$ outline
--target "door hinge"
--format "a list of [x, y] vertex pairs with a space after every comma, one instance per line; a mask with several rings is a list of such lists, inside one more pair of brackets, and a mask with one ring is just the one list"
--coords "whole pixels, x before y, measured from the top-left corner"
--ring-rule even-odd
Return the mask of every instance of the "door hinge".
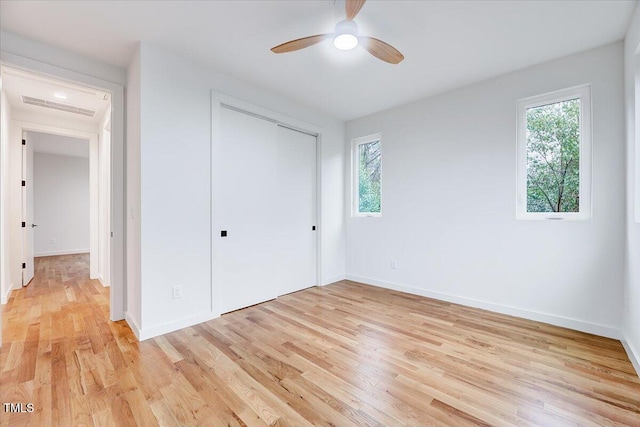
[[22, 139], [22, 145], [26, 145], [26, 139]]
[[26, 263], [22, 263], [22, 268], [25, 269], [26, 267]]
[[21, 186], [24, 187], [26, 186], [26, 181], [24, 180], [21, 181]]
[[26, 227], [26, 222], [21, 222], [21, 227], [24, 227], [22, 228]]

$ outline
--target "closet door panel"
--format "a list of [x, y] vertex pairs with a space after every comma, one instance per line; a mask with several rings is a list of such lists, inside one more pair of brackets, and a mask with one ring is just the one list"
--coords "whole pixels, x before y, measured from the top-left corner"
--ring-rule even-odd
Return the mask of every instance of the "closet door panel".
[[[279, 264], [280, 242], [278, 227], [279, 176], [278, 171], [278, 126], [271, 122], [226, 108], [221, 108], [220, 140], [214, 151], [215, 155], [213, 209], [217, 226], [214, 236], [217, 245], [214, 276], [220, 293], [220, 307], [222, 313], [245, 307], [274, 298], [278, 295], [279, 285], [278, 268]], [[221, 236], [226, 231], [226, 237]]]
[[280, 126], [278, 130], [278, 185], [279, 193], [278, 214], [280, 234], [279, 286], [281, 295], [316, 285], [316, 237], [319, 231], [312, 229], [316, 225], [316, 137]]

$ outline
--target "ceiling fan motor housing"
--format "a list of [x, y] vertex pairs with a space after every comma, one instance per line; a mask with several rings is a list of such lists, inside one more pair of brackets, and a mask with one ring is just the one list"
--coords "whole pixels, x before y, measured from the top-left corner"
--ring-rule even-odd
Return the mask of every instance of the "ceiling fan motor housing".
[[337, 48], [344, 50], [348, 50], [354, 48], [358, 43], [358, 28], [356, 23], [352, 20], [345, 20], [338, 22], [335, 29], [334, 44]]

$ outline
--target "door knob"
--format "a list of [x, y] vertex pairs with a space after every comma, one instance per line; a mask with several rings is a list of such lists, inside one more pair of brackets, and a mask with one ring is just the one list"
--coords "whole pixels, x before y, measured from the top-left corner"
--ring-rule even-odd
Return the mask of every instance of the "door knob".
[[31, 227], [34, 228], [38, 226], [37, 224], [31, 224]]

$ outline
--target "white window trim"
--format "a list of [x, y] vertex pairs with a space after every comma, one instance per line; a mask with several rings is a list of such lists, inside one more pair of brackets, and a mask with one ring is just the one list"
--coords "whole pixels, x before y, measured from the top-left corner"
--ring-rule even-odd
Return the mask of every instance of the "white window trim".
[[351, 176], [352, 186], [351, 184], [352, 192], [351, 197], [352, 217], [382, 217], [382, 186], [383, 188], [382, 163], [381, 166], [380, 188], [381, 190], [381, 212], [359, 212], [359, 180], [358, 147], [361, 145], [373, 142], [379, 141], [382, 149], [382, 137], [380, 133], [370, 135], [353, 139], [352, 138], [351, 145], [352, 171]]
[[[587, 84], [524, 99], [517, 101], [517, 175], [516, 218], [530, 220], [585, 220], [592, 218], [592, 187], [591, 182], [592, 160], [592, 119], [591, 86]], [[579, 201], [579, 212], [527, 212], [527, 168], [526, 111], [530, 108], [565, 101], [580, 98], [580, 159], [579, 172], [580, 176]]]
[[635, 60], [633, 75], [633, 89], [635, 96], [635, 116], [632, 120], [634, 119], [635, 132], [633, 145], [635, 152], [635, 166], [633, 164], [635, 193], [634, 196], [635, 201], [634, 206], [635, 213], [634, 218], [636, 223], [640, 223], [640, 43], [637, 52], [634, 58]]

